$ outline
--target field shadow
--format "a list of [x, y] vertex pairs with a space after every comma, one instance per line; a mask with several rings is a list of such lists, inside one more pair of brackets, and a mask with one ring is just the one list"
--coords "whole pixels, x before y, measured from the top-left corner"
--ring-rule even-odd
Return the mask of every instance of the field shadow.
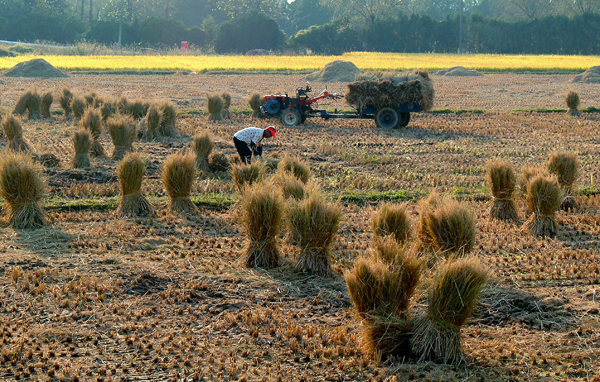
[[69, 246], [73, 239], [72, 235], [55, 226], [49, 226], [36, 229], [14, 229], [15, 235], [15, 244], [25, 249], [31, 253], [43, 257], [49, 257], [71, 253], [74, 251]]
[[481, 297], [471, 318], [471, 322], [484, 325], [502, 327], [510, 327], [514, 324], [522, 324], [531, 329], [545, 331], [565, 331], [578, 327], [577, 321], [574, 317], [574, 313], [565, 308], [566, 301], [545, 296], [539, 296], [528, 291], [496, 286], [486, 288], [482, 292]]

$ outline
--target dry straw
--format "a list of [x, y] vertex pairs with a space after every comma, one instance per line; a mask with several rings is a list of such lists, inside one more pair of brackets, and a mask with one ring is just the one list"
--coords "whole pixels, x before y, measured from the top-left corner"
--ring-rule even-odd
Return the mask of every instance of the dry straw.
[[446, 257], [455, 256], [463, 256], [471, 251], [474, 245], [475, 239], [475, 216], [472, 210], [447, 195], [439, 200], [437, 207], [426, 209], [424, 215], [421, 217], [422, 231], [427, 232], [426, 236], [429, 240], [426, 244], [430, 245], [437, 253]]
[[247, 100], [250, 106], [253, 111], [252, 116], [252, 118], [264, 118], [263, 114], [260, 109], [264, 102], [263, 99], [259, 93], [253, 93]]
[[464, 360], [464, 352], [462, 346], [461, 328], [471, 315], [478, 300], [480, 293], [488, 279], [488, 270], [475, 258], [471, 257], [441, 263], [433, 277], [431, 286], [428, 292], [428, 309], [426, 315], [415, 322], [413, 336], [411, 340], [413, 352], [422, 360], [432, 360], [444, 363], [458, 364]]
[[89, 93], [83, 96], [84, 99], [87, 107], [94, 107], [96, 103], [96, 99], [97, 97], [96, 93], [92, 92]]
[[431, 234], [427, 226], [427, 222], [428, 216], [434, 212], [437, 207], [441, 204], [441, 197], [434, 189], [427, 198], [419, 200], [418, 204], [419, 214], [419, 223], [417, 232], [418, 240], [418, 249], [423, 252], [431, 251], [433, 248], [434, 239]]
[[403, 244], [409, 240], [412, 234], [411, 222], [407, 212], [405, 203], [399, 204], [383, 203], [379, 209], [373, 213], [371, 221], [372, 229], [375, 237], [383, 237], [391, 235], [398, 243]]
[[539, 175], [549, 176], [550, 175], [545, 168], [539, 167], [523, 167], [520, 176], [518, 180], [518, 186], [520, 191], [522, 195], [527, 195], [527, 188], [530, 181], [534, 178]]
[[104, 101], [100, 108], [102, 117], [102, 121], [105, 122], [112, 116], [116, 114], [117, 110], [115, 100], [110, 100], [112, 101]]
[[124, 158], [117, 166], [117, 173], [120, 184], [121, 197], [117, 213], [122, 216], [126, 217], [149, 216], [153, 214], [153, 209], [149, 202], [141, 193], [141, 187], [146, 165], [138, 153], [129, 153]]
[[169, 101], [164, 101], [158, 105], [161, 112], [162, 116], [160, 127], [160, 134], [163, 136], [171, 136], [175, 135], [176, 129], [176, 113], [175, 106]]
[[146, 115], [146, 120], [145, 120], [147, 131], [147, 138], [151, 140], [159, 138], [161, 135], [161, 131], [160, 129], [162, 117], [162, 112], [156, 105], [152, 105], [149, 109]]
[[124, 114], [129, 114], [130, 110], [130, 106], [129, 102], [126, 97], [127, 96], [122, 96], [117, 100], [116, 105], [117, 111], [121, 114], [126, 115]]
[[49, 91], [44, 93], [41, 97], [41, 114], [42, 118], [50, 118], [51, 116], [50, 108], [54, 100], [52, 93]]
[[251, 186], [244, 189], [241, 198], [241, 220], [244, 226], [248, 239], [248, 243], [244, 251], [243, 259], [245, 266], [250, 267], [271, 268], [280, 265], [280, 254], [278, 244], [278, 237], [281, 231], [283, 212], [283, 204], [281, 197], [276, 188], [258, 181]]
[[223, 100], [220, 95], [211, 95], [207, 94], [207, 106], [209, 114], [210, 114], [208, 119], [214, 121], [221, 120], [221, 112], [223, 108]]
[[146, 102], [140, 99], [135, 99], [131, 104], [130, 102], [127, 112], [130, 115], [136, 120], [140, 120], [145, 117], [149, 109], [150, 105]]
[[564, 193], [564, 199], [561, 208], [566, 211], [576, 208], [576, 200], [573, 194], [573, 189], [579, 173], [579, 163], [576, 152], [559, 152], [553, 154], [549, 159], [547, 166], [548, 170], [551, 174], [555, 175]]
[[196, 174], [195, 165], [195, 156], [191, 153], [178, 153], [169, 156], [166, 160], [161, 175], [161, 179], [166, 191], [170, 198], [169, 210], [187, 213], [195, 213], [198, 209], [193, 203], [190, 198]]
[[73, 98], [73, 94], [72, 93], [69, 89], [65, 88], [63, 88], [61, 94], [59, 98], [59, 102], [61, 106], [62, 110], [63, 108], [65, 118], [66, 118], [70, 117], [72, 113], [71, 102]]
[[528, 209], [533, 213], [524, 224], [523, 229], [528, 232], [537, 237], [555, 237], [557, 233], [556, 212], [560, 207], [563, 201], [563, 194], [555, 177], [547, 177], [543, 175], [538, 175], [529, 182], [526, 199]]
[[577, 111], [580, 104], [580, 98], [578, 93], [573, 90], [569, 90], [565, 96], [565, 101], [567, 105], [568, 109], [567, 113], [572, 116], [579, 116], [581, 112]]
[[340, 204], [327, 202], [319, 193], [313, 192], [308, 198], [291, 203], [289, 211], [290, 241], [301, 249], [296, 264], [296, 269], [301, 272], [314, 273], [320, 275], [328, 275], [332, 273], [331, 262], [331, 245], [340, 225], [342, 210]]
[[90, 153], [94, 156], [98, 157], [105, 156], [105, 150], [100, 142], [100, 138], [103, 129], [101, 112], [97, 109], [87, 108], [80, 122], [81, 126], [89, 131], [92, 139], [92, 143]]
[[47, 224], [46, 216], [40, 204], [44, 191], [44, 185], [40, 174], [41, 170], [35, 165], [29, 155], [9, 151], [5, 151], [0, 158], [0, 195], [5, 201], [4, 210], [9, 224], [16, 228], [37, 228]]
[[277, 164], [278, 171], [291, 173], [305, 184], [308, 182], [311, 176], [311, 170], [308, 164], [302, 161], [298, 157], [294, 158], [287, 153], [282, 160]]
[[254, 183], [259, 182], [263, 180], [265, 176], [266, 170], [264, 162], [260, 161], [255, 161], [250, 164], [237, 163], [233, 164], [231, 168], [232, 178], [234, 184], [240, 193], [245, 187]]
[[127, 116], [120, 116], [116, 118], [110, 118], [107, 123], [108, 124], [108, 128], [114, 147], [112, 158], [114, 160], [122, 160], [127, 153], [133, 151], [133, 143], [137, 135], [137, 126], [131, 117]]
[[518, 220], [518, 213], [516, 205], [513, 198], [516, 188], [517, 178], [511, 166], [503, 160], [495, 159], [487, 163], [487, 182], [492, 192], [493, 198], [489, 213], [491, 218], [506, 221], [514, 221]]
[[35, 120], [41, 118], [41, 98], [36, 90], [29, 90], [23, 93], [17, 102], [14, 109], [14, 113], [21, 115], [28, 111], [28, 120]]
[[75, 155], [73, 159], [72, 164], [74, 168], [87, 168], [91, 166], [89, 157], [89, 153], [91, 146], [91, 141], [89, 132], [86, 129], [82, 128], [77, 131], [73, 133], [72, 140], [74, 145], [75, 151]]
[[210, 170], [209, 163], [209, 157], [213, 149], [214, 144], [211, 136], [209, 132], [205, 130], [205, 131], [198, 133], [194, 136], [193, 143], [193, 148], [196, 155], [196, 164], [197, 168], [204, 172], [208, 172]]
[[231, 99], [232, 99], [230, 94], [226, 92], [225, 92], [221, 94], [221, 98], [223, 99], [223, 108], [221, 112], [221, 117], [225, 119], [230, 119], [231, 117], [230, 111], [229, 109], [231, 105]]
[[285, 199], [289, 199], [292, 198], [297, 200], [304, 199], [308, 194], [308, 189], [306, 185], [291, 173], [283, 172], [276, 175], [275, 180], [277, 184], [280, 188]]
[[71, 101], [71, 107], [74, 119], [76, 120], [80, 120], [82, 118], [86, 108], [86, 104], [84, 99], [82, 97], [78, 96], [74, 96]]
[[2, 123], [2, 127], [5, 134], [9, 142], [7, 147], [11, 150], [15, 152], [27, 152], [31, 151], [30, 147], [24, 139], [23, 136], [23, 131], [20, 119], [14, 116], [9, 114], [3, 119]]
[[218, 172], [229, 171], [230, 167], [230, 163], [228, 157], [224, 153], [220, 152], [212, 152], [209, 156], [208, 163], [209, 161], [209, 170], [212, 172]]

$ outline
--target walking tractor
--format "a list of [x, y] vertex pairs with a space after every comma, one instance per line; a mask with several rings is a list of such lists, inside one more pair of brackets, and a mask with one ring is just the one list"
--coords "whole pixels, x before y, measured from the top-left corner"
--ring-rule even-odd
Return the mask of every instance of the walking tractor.
[[430, 109], [433, 102], [433, 88], [426, 72], [416, 72], [408, 75], [364, 80], [348, 84], [348, 92], [345, 96], [346, 102], [355, 109], [350, 113], [338, 113], [336, 109], [332, 114], [326, 110], [312, 108], [319, 100], [337, 100], [344, 97], [337, 93], [331, 93], [326, 89], [314, 97], [307, 96], [312, 90], [308, 81], [305, 87], [296, 88], [296, 96], [291, 98], [288, 94], [268, 95], [263, 96], [264, 103], [261, 107], [262, 113], [272, 117], [279, 118], [284, 126], [294, 126], [304, 123], [307, 118], [318, 117], [324, 119], [334, 119], [338, 118], [353, 119], [374, 119], [377, 126], [381, 128], [398, 128], [407, 126], [410, 120], [410, 113]]

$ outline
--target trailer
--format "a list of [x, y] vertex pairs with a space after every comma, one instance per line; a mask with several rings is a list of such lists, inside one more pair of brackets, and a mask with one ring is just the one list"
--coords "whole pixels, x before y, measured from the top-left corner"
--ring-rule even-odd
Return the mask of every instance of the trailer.
[[312, 91], [309, 83], [307, 82], [305, 87], [296, 88], [296, 97], [291, 97], [286, 94], [274, 95], [266, 95], [263, 97], [264, 103], [261, 107], [261, 112], [266, 115], [272, 117], [279, 118], [284, 126], [296, 126], [305, 122], [307, 118], [338, 119], [373, 119], [379, 128], [394, 129], [407, 126], [410, 121], [410, 112], [421, 112], [421, 105], [416, 101], [392, 105], [385, 105], [377, 107], [373, 105], [369, 105], [356, 109], [349, 113], [341, 113], [336, 110], [332, 113], [326, 110], [314, 109], [312, 107], [318, 100], [329, 99], [336, 100], [344, 97], [337, 93], [329, 93], [327, 89], [323, 90], [317, 97], [310, 97], [306, 94]]

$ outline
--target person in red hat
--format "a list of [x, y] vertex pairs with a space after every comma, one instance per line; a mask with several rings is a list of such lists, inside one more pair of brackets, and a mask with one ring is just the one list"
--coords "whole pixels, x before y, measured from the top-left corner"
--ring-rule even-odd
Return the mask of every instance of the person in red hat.
[[262, 158], [262, 140], [265, 138], [276, 138], [276, 130], [274, 126], [269, 126], [265, 129], [254, 127], [247, 127], [235, 133], [233, 138], [234, 144], [240, 156], [242, 163], [250, 164], [253, 153], [257, 158]]

